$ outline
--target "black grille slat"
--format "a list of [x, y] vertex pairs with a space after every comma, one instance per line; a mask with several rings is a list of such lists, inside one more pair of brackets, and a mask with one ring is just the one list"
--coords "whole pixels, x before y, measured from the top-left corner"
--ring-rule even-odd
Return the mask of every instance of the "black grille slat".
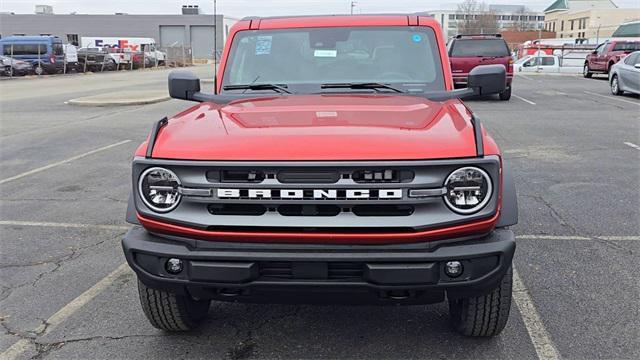
[[336, 183], [341, 177], [341, 173], [337, 171], [328, 171], [306, 170], [300, 170], [288, 171], [279, 171], [276, 178], [282, 183], [297, 183], [301, 184], [318, 183], [316, 184], [325, 183]]
[[[364, 263], [350, 262], [328, 262], [328, 272], [327, 279], [330, 280], [358, 279], [362, 278], [364, 274]], [[261, 277], [265, 277], [285, 279], [294, 279], [292, 262], [259, 262], [259, 272]]]
[[356, 205], [350, 210], [357, 216], [410, 216], [414, 212], [415, 208], [409, 205]]

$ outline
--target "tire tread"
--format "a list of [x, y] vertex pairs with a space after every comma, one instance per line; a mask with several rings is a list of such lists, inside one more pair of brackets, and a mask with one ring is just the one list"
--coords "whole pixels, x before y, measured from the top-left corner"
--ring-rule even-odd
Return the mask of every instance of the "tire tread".
[[505, 327], [509, 316], [512, 294], [512, 271], [510, 267], [497, 286], [488, 293], [481, 296], [454, 300], [450, 300], [450, 310], [453, 324], [457, 331], [466, 336], [479, 337], [488, 337], [498, 335]]
[[138, 287], [140, 300], [143, 311], [152, 326], [165, 331], [187, 331], [195, 328], [206, 314], [209, 306], [209, 302], [204, 300], [196, 301], [185, 296], [147, 287], [142, 282], [138, 281]]

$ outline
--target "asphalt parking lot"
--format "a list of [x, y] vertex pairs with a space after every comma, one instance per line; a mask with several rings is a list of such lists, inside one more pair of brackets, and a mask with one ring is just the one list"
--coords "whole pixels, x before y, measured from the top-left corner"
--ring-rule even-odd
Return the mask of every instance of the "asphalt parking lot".
[[[129, 226], [123, 221], [130, 184], [130, 163], [135, 148], [144, 140], [153, 122], [187, 108], [189, 103], [174, 100], [147, 105], [120, 107], [75, 107], [64, 103], [75, 97], [121, 91], [146, 91], [166, 88], [167, 70], [101, 74], [4, 81], [0, 83], [0, 324], [0, 358], [68, 359], [183, 358], [435, 358], [490, 359], [501, 358], [640, 359], [640, 327], [638, 265], [640, 239], [640, 100], [637, 96], [611, 97], [606, 80], [567, 76], [517, 76], [512, 100], [478, 99], [467, 101], [494, 137], [515, 170], [520, 209], [520, 222], [514, 229], [517, 236], [515, 293], [510, 320], [501, 336], [490, 339], [472, 339], [459, 336], [448, 327], [448, 306], [369, 307], [212, 304], [208, 321], [196, 332], [174, 335], [161, 332], [147, 323], [138, 301], [135, 277], [124, 263], [120, 240]], [[209, 67], [195, 68], [201, 76], [212, 75]]]

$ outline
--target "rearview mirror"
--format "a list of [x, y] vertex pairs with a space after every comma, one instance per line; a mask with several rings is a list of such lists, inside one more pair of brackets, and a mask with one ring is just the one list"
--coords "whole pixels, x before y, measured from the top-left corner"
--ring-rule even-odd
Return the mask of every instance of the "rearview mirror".
[[189, 71], [181, 70], [175, 70], [170, 73], [168, 79], [169, 94], [171, 98], [194, 101], [194, 96], [200, 92], [200, 79], [196, 75]]
[[484, 95], [500, 93], [504, 92], [506, 89], [506, 71], [505, 66], [498, 64], [493, 65], [483, 65], [477, 66], [470, 71], [468, 78], [468, 88], [474, 89], [474, 95]]

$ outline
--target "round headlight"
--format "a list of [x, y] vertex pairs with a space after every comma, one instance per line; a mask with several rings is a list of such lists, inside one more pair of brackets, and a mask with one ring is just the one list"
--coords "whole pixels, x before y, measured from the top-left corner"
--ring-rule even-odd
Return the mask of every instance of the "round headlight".
[[158, 167], [146, 169], [139, 178], [139, 193], [142, 199], [147, 206], [154, 211], [159, 212], [168, 212], [174, 209], [179, 203], [181, 196], [177, 190], [180, 185], [180, 181], [176, 174], [169, 170]]
[[445, 203], [454, 211], [461, 214], [470, 214], [478, 211], [484, 207], [490, 199], [492, 192], [492, 184], [489, 175], [484, 171], [475, 167], [463, 167], [452, 172], [445, 181], [446, 192], [444, 196]]

